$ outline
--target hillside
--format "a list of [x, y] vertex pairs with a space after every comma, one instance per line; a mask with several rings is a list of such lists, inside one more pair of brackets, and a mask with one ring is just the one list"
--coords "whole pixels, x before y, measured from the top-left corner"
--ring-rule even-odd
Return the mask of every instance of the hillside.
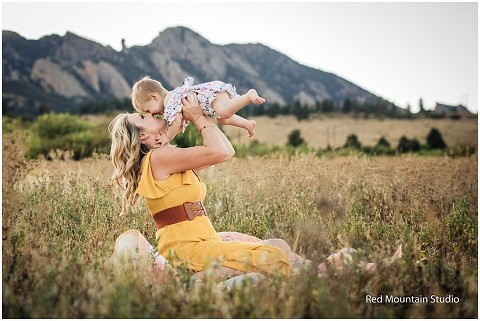
[[50, 35], [37, 40], [29, 40], [12, 31], [2, 30], [2, 97], [4, 113], [34, 117], [41, 111], [76, 111], [80, 103], [90, 100], [118, 98], [128, 98], [132, 84], [146, 74], [161, 81], [168, 90], [181, 84], [184, 78], [189, 75], [195, 78], [196, 83], [217, 79], [233, 83], [240, 93], [255, 87], [270, 103], [289, 104], [297, 100], [306, 105], [313, 105], [316, 101], [331, 100], [340, 104], [347, 99], [358, 102], [374, 102], [379, 98], [361, 87], [333, 74], [299, 64], [285, 55], [262, 44], [239, 44], [219, 45], [213, 44], [194, 31], [183, 27], [173, 27], [162, 31], [150, 44], [143, 46], [125, 47], [118, 52], [111, 48], [68, 32], [64, 36]]

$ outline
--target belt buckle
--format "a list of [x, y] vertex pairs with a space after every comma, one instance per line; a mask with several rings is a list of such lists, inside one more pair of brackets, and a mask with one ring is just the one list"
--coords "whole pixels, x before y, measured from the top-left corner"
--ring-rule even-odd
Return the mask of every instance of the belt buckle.
[[195, 217], [200, 216], [206, 213], [204, 206], [202, 202], [188, 202], [183, 204], [188, 220], [193, 220]]

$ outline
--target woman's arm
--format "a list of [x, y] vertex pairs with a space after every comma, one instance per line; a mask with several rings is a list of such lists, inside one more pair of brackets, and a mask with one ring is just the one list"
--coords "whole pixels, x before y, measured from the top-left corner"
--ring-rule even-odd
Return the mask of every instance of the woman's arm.
[[196, 98], [197, 97], [186, 100], [182, 100], [183, 104], [183, 117], [191, 122], [199, 131], [203, 139], [203, 145], [186, 148], [178, 148], [170, 146], [165, 146], [158, 148], [152, 152], [151, 161], [154, 177], [160, 180], [165, 179], [171, 174], [188, 170], [198, 169], [217, 164], [230, 159], [233, 155], [225, 144], [225, 140], [228, 140], [218, 127], [207, 119], [203, 114]]
[[235, 152], [235, 151], [232, 145], [228, 139], [225, 135], [221, 130], [220, 128], [216, 127], [216, 130], [220, 132], [219, 133], [226, 148], [228, 153], [228, 159], [232, 158], [234, 156]]
[[[227, 151], [226, 160], [228, 160], [232, 158], [234, 156], [235, 152], [235, 151], [233, 147], [228, 139], [222, 131], [218, 126], [213, 127], [218, 131], [221, 138], [225, 146]], [[209, 165], [206, 165], [195, 169], [199, 170], [212, 166], [210, 163]]]

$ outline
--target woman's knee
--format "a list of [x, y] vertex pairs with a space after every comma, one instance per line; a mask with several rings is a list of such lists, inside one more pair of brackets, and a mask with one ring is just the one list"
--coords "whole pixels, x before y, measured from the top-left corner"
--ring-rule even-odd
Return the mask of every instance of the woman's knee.
[[291, 249], [289, 245], [282, 239], [268, 239], [266, 240], [260, 242], [260, 243], [277, 247], [278, 248], [279, 248], [286, 254], [287, 258], [290, 258], [291, 253]]

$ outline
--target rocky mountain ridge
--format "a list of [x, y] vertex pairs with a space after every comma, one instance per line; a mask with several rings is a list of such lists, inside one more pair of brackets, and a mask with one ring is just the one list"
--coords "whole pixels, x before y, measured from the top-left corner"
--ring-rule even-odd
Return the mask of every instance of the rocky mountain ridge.
[[[146, 75], [161, 81], [167, 89], [172, 89], [180, 85], [186, 76], [193, 76], [196, 83], [218, 79], [233, 83], [240, 94], [251, 88], [255, 88], [270, 102], [282, 105], [299, 101], [307, 106], [326, 99], [342, 103], [346, 98], [359, 102], [375, 102], [378, 97], [341, 77], [299, 64], [288, 57], [262, 44], [239, 44], [219, 45], [213, 44], [197, 33], [185, 27], [166, 28], [149, 44], [144, 46], [124, 47], [121, 52], [68, 32], [64, 36], [50, 35], [37, 40], [28, 40], [15, 32], [3, 30], [2, 35], [3, 54], [2, 65], [3, 92], [2, 96], [3, 108], [14, 114], [38, 114], [42, 107], [57, 111], [70, 111], [86, 100], [115, 98], [120, 99], [129, 97], [131, 88], [134, 82]], [[127, 111], [132, 106], [126, 106]]]

